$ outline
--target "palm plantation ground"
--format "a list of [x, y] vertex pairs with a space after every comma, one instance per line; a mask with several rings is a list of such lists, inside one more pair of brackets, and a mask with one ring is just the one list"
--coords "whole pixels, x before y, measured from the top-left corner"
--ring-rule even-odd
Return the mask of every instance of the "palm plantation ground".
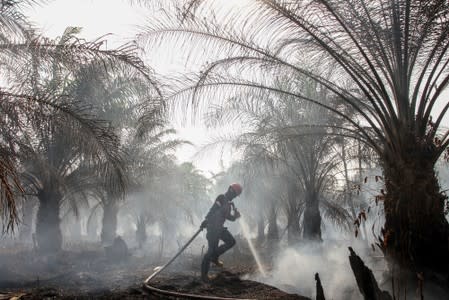
[[[147, 17], [129, 43], [110, 48], [107, 35], [90, 42], [81, 38], [82, 28], [69, 26], [56, 38], [46, 38], [25, 14], [26, 10], [46, 2], [7, 0], [0, 3], [0, 208], [3, 233], [0, 252], [1, 292], [23, 293], [22, 297], [154, 297], [141, 284], [146, 276], [176, 253], [199, 227], [215, 198], [236, 181], [244, 187], [242, 195], [233, 201], [243, 218], [226, 225], [238, 238], [237, 246], [224, 256], [226, 269], [213, 271], [218, 275], [214, 282], [201, 282], [196, 274], [208, 242], [200, 235], [154, 284], [159, 288], [179, 292], [246, 298], [285, 298], [287, 292], [319, 299], [394, 299], [409, 297], [440, 300], [449, 295], [449, 203], [446, 194], [449, 137], [446, 94], [449, 81], [449, 4], [442, 0], [422, 1], [400, 0], [307, 0], [303, 1], [251, 0], [225, 3], [218, 0], [154, 1], [129, 1], [129, 5], [138, 6]], [[219, 152], [234, 159], [210, 174], [196, 168], [195, 162], [178, 162], [177, 151], [192, 146], [211, 164]], [[175, 123], [184, 125], [192, 118], [215, 133], [204, 146], [194, 145], [172, 129]], [[169, 58], [179, 64], [177, 70], [165, 75], [149, 63]], [[333, 274], [344, 274], [339, 282]]]

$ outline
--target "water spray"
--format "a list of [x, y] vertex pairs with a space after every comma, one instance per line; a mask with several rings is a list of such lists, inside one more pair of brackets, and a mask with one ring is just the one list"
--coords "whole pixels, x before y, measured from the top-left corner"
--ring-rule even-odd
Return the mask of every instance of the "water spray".
[[[148, 290], [154, 293], [158, 294], [191, 299], [199, 299], [222, 300], [255, 300], [253, 299], [247, 299], [231, 298], [211, 296], [195, 295], [186, 293], [182, 293], [159, 289], [154, 287], [150, 285], [150, 281], [166, 268], [188, 247], [199, 234], [203, 229], [201, 226], [195, 233], [179, 251], [164, 265], [155, 267], [152, 274], [144, 281], [143, 287]], [[261, 274], [265, 277], [266, 273], [262, 265], [258, 254], [250, 238], [248, 224], [240, 217], [239, 222], [242, 229], [244, 235], [249, 245], [252, 254], [255, 259], [257, 265]], [[233, 203], [231, 203], [235, 213], [239, 214]]]
[[244, 220], [242, 216], [241, 218], [240, 216], [239, 223], [242, 229], [243, 234], [248, 243], [251, 252], [255, 260], [259, 270], [263, 277], [267, 276], [266, 272], [262, 264], [259, 256], [254, 246], [249, 234], [249, 228], [247, 224]]

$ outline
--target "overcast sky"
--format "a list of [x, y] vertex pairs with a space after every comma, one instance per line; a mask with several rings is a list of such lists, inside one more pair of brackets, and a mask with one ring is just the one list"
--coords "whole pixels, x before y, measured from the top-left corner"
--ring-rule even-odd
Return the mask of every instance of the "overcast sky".
[[84, 28], [81, 36], [87, 39], [93, 39], [106, 34], [113, 33], [112, 40], [122, 42], [132, 37], [136, 30], [136, 25], [141, 24], [144, 19], [144, 10], [138, 6], [131, 6], [129, 2], [118, 0], [53, 0], [46, 4], [36, 5], [28, 11], [28, 14], [45, 35], [51, 37], [56, 37], [62, 34], [62, 33], [67, 26], [79, 26]]

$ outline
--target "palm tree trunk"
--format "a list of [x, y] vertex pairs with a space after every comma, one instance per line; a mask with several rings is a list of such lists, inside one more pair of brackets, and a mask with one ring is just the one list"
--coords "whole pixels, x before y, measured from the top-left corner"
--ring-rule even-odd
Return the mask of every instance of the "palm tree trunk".
[[[359, 140], [357, 141], [358, 145], [358, 180], [360, 185], [362, 185], [363, 180], [362, 173], [362, 154], [361, 141]], [[370, 244], [366, 227], [366, 222], [367, 221], [362, 218], [362, 229], [364, 237], [368, 247], [370, 246]], [[360, 192], [361, 188], [360, 189], [358, 195], [358, 200], [364, 207], [365, 200], [364, 193]]]
[[87, 234], [89, 239], [92, 240], [97, 240], [98, 237], [97, 232], [97, 220], [96, 216], [92, 216], [88, 218], [86, 228], [87, 226]]
[[139, 249], [142, 248], [143, 245], [147, 239], [146, 224], [144, 215], [141, 215], [137, 222], [136, 234], [136, 238], [138, 245]]
[[384, 169], [386, 192], [380, 198], [384, 200], [385, 218], [385, 226], [383, 232], [383, 244], [387, 256], [396, 260], [402, 267], [409, 268], [415, 272], [429, 270], [449, 274], [449, 226], [444, 214], [444, 202], [446, 198], [441, 192], [431, 159], [420, 153], [409, 153], [406, 160], [384, 160]]
[[350, 185], [350, 180], [349, 176], [347, 163], [346, 152], [345, 142], [343, 138], [342, 139], [341, 147], [342, 151], [342, 160], [344, 169], [345, 183], [345, 194], [346, 202], [349, 203], [351, 213], [353, 220], [356, 220], [357, 216], [357, 215], [353, 199], [353, 197]]
[[75, 220], [72, 221], [74, 221], [70, 226], [70, 235], [72, 239], [76, 240], [80, 240], [82, 236], [81, 217], [74, 217]]
[[287, 194], [288, 200], [287, 198], [288, 203], [287, 210], [287, 221], [288, 225], [287, 230], [288, 245], [294, 245], [299, 241], [301, 233], [300, 223], [300, 213], [298, 207], [298, 191], [295, 185], [290, 182], [288, 186]]
[[62, 235], [60, 225], [60, 204], [61, 196], [58, 191], [53, 191], [50, 189], [43, 189], [38, 194], [39, 206], [36, 218], [36, 238], [39, 251], [50, 253], [59, 251], [62, 247]]
[[265, 234], [264, 229], [265, 231], [265, 225], [264, 218], [262, 214], [260, 214], [258, 219], [257, 222], [257, 241], [260, 245], [261, 244], [265, 241]]
[[270, 241], [275, 241], [279, 240], [279, 232], [277, 224], [277, 217], [276, 210], [274, 204], [271, 205], [271, 206], [269, 218], [269, 222], [267, 235], [267, 239], [272, 240]]
[[303, 224], [304, 229], [303, 234], [304, 239], [319, 241], [321, 241], [321, 218], [319, 208], [319, 202], [316, 194], [309, 193], [306, 197], [306, 205], [304, 213]]
[[298, 214], [291, 212], [293, 213], [289, 214], [288, 221], [289, 226], [288, 229], [288, 245], [292, 245], [296, 244], [299, 240], [301, 232], [301, 230], [299, 222], [300, 222]]
[[103, 209], [102, 229], [101, 236], [101, 242], [104, 244], [112, 244], [113, 241], [116, 236], [117, 223], [117, 219], [118, 209], [115, 203], [116, 202], [109, 203], [111, 202], [105, 202]]
[[24, 242], [31, 243], [32, 241], [31, 239], [33, 223], [35, 208], [37, 203], [35, 198], [34, 197], [32, 198], [28, 198], [24, 201], [22, 209], [22, 224], [20, 225], [19, 236], [20, 240]]

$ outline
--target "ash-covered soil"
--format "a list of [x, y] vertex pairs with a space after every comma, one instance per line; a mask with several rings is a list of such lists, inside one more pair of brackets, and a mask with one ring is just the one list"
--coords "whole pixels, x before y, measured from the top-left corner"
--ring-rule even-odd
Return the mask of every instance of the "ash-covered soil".
[[[41, 255], [32, 251], [18, 249], [0, 252], [0, 299], [150, 299], [168, 299], [167, 295], [156, 293], [143, 287], [143, 282], [153, 271], [155, 267], [164, 263], [168, 258], [153, 259], [145, 256], [138, 257], [132, 254], [121, 261], [107, 259], [102, 247], [89, 250], [81, 249], [69, 251], [63, 251], [55, 255]], [[199, 268], [201, 257], [190, 255], [183, 255], [150, 283], [155, 288], [174, 292], [221, 297], [261, 299], [310, 299], [297, 295], [289, 294], [271, 286], [253, 281], [240, 279], [245, 275], [250, 274], [256, 270], [253, 260], [242, 254], [239, 258], [235, 254], [225, 257], [225, 268], [212, 268], [211, 273], [217, 277], [209, 283], [203, 283], [200, 279], [200, 272]]]
[[[215, 296], [216, 297], [224, 297], [246, 299], [275, 299], [298, 300], [303, 300], [310, 299], [294, 294], [289, 294], [274, 287], [250, 280], [242, 280], [240, 275], [229, 271], [224, 270], [215, 274], [216, 278], [209, 283], [203, 283], [198, 277], [194, 277], [182, 274], [159, 278], [152, 282], [151, 286], [164, 290], [173, 291], [190, 294]], [[153, 295], [164, 298], [163, 294], [156, 293]]]

